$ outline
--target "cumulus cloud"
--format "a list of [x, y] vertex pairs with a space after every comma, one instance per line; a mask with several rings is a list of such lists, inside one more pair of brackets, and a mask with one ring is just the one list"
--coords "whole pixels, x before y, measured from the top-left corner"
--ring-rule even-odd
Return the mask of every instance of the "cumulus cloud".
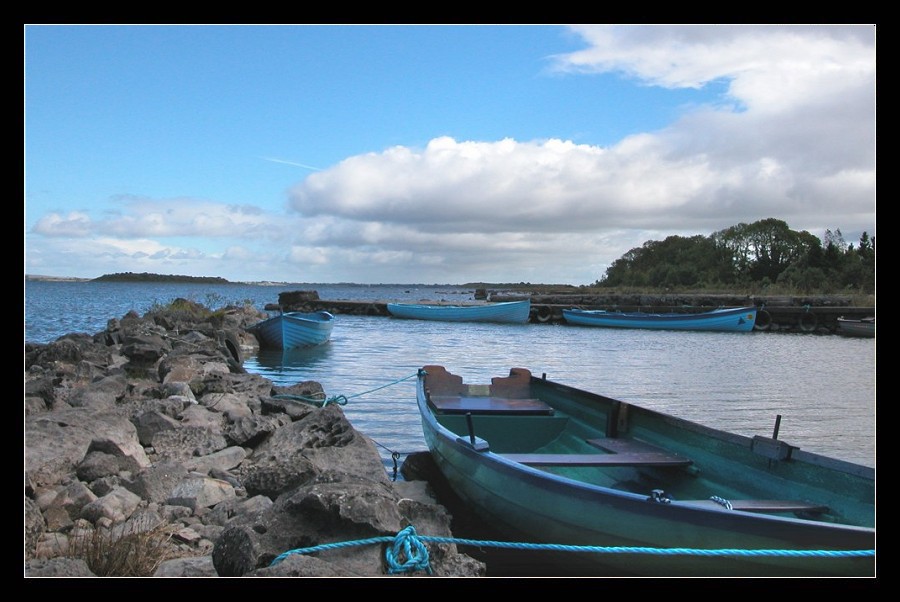
[[[573, 28], [589, 46], [583, 50], [555, 57], [556, 70], [582, 74], [619, 72], [645, 85], [695, 88], [722, 81], [729, 82], [720, 103], [694, 108], [662, 131], [637, 134], [607, 148], [564, 140], [457, 140], [447, 135], [435, 138], [422, 148], [399, 146], [348, 158], [332, 168], [310, 175], [290, 191], [291, 207], [304, 217], [329, 218], [331, 226], [316, 233], [318, 245], [351, 240], [390, 250], [395, 240], [432, 262], [453, 256], [459, 247], [497, 257], [518, 243], [518, 266], [525, 248], [551, 254], [575, 240], [581, 245], [621, 230], [667, 234], [704, 234], [739, 223], [772, 217], [786, 220], [796, 229], [822, 230], [843, 224], [863, 228], [874, 221], [874, 37], [868, 28], [700, 26], [638, 27], [585, 26]], [[629, 249], [595, 248], [609, 263]]]
[[92, 230], [91, 225], [91, 220], [87, 213], [81, 212], [71, 212], [65, 216], [58, 213], [51, 213], [41, 217], [36, 223], [32, 230], [36, 233], [53, 237], [70, 237], [77, 238], [90, 235]]
[[[32, 231], [51, 238], [91, 238], [91, 252], [146, 261], [196, 261], [196, 273], [221, 274], [226, 261], [242, 274], [258, 274], [257, 278], [284, 280], [284, 274], [302, 270], [306, 281], [354, 280], [368, 282], [506, 280], [589, 283], [599, 278], [612, 261], [648, 240], [680, 235], [706, 234], [740, 223], [773, 217], [787, 221], [791, 228], [821, 234], [826, 229], [875, 232], [875, 34], [871, 26], [576, 26], [570, 30], [584, 42], [584, 49], [551, 57], [554, 71], [570, 78], [615, 74], [641, 85], [672, 89], [721, 88], [722, 94], [708, 105], [685, 107], [680, 117], [659, 131], [639, 133], [603, 147], [562, 138], [474, 140], [436, 134], [422, 146], [398, 145], [348, 157], [327, 169], [295, 164], [313, 171], [289, 190], [289, 215], [263, 213], [259, 208], [192, 199], [118, 198], [115, 212], [97, 221], [80, 212], [45, 214]], [[178, 239], [197, 236], [220, 241], [221, 246], [184, 244]]]

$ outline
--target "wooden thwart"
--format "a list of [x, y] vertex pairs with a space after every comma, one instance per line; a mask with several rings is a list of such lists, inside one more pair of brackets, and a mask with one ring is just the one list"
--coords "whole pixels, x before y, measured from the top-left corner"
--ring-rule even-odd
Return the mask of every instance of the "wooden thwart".
[[602, 454], [546, 454], [536, 453], [514, 454], [502, 454], [503, 457], [529, 466], [551, 466], [660, 467], [684, 467], [693, 464], [689, 458], [670, 453], [660, 448], [634, 440], [607, 438], [585, 440], [591, 445], [609, 452]]
[[644, 464], [642, 465], [671, 466], [687, 466], [693, 463], [689, 458], [669, 452], [661, 448], [639, 441], [631, 439], [607, 438], [585, 440], [589, 444], [609, 452], [613, 455], [632, 457], [639, 457], [658, 458], [653, 464]]
[[620, 453], [598, 454], [500, 454], [505, 458], [513, 461], [532, 466], [605, 466], [609, 467], [622, 466], [673, 467], [690, 465], [692, 460], [663, 453], [648, 452], [650, 453]]
[[489, 415], [493, 414], [514, 415], [553, 415], [553, 410], [549, 405], [538, 399], [514, 399], [495, 397], [471, 397], [452, 395], [431, 395], [429, 400], [436, 410], [444, 414], [464, 414], [468, 413]]

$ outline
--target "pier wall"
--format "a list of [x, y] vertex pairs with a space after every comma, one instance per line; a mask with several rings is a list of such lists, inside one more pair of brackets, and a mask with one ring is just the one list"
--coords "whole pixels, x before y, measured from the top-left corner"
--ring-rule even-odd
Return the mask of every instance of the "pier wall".
[[[594, 309], [610, 311], [657, 313], [669, 313], [676, 312], [695, 313], [722, 307], [756, 306], [758, 310], [756, 330], [770, 332], [796, 332], [814, 334], [835, 334], [837, 330], [837, 317], [856, 319], [875, 315], [875, 307], [850, 305], [851, 296], [816, 296], [800, 297], [778, 296], [688, 295], [608, 295], [586, 294], [534, 294], [505, 292], [488, 292], [486, 301], [495, 302], [518, 300], [530, 297], [532, 302], [530, 322], [541, 324], [559, 324], [565, 322], [562, 311], [569, 308]], [[270, 310], [295, 311], [328, 311], [336, 315], [340, 314], [390, 317], [386, 301], [356, 301], [320, 299], [314, 291], [299, 291], [265, 308]], [[454, 304], [483, 303], [474, 299], [470, 301], [459, 301]]]

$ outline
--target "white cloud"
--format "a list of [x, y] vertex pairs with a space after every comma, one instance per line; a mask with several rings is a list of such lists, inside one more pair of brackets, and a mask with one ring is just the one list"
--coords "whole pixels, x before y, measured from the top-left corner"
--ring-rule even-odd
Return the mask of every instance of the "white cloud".
[[[823, 232], [826, 228], [875, 233], [875, 39], [873, 27], [795, 26], [578, 26], [573, 29], [588, 45], [583, 50], [555, 57], [555, 68], [576, 78], [616, 72], [642, 85], [674, 89], [724, 85], [725, 94], [712, 105], [693, 107], [663, 130], [638, 134], [605, 147], [554, 138], [541, 140], [463, 140], [438, 135], [421, 147], [399, 145], [347, 158], [328, 169], [309, 174], [288, 192], [292, 214], [276, 215], [254, 208], [193, 199], [119, 199], [116, 213], [95, 221], [83, 212], [46, 214], [33, 227], [33, 233], [58, 242], [28, 259], [30, 265], [41, 265], [53, 248], [86, 257], [128, 258], [128, 269], [166, 271], [164, 266], [190, 265], [197, 275], [230, 274], [232, 279], [287, 280], [299, 272], [304, 281], [418, 282], [517, 281], [590, 283], [599, 278], [608, 264], [647, 240], [710, 233], [735, 224], [773, 217], [785, 220], [792, 228]], [[206, 242], [183, 244], [187, 237], [202, 237]]]
[[[556, 59], [558, 68], [587, 72], [619, 71], [653, 86], [698, 87], [722, 80], [729, 81], [728, 96], [721, 105], [697, 108], [662, 131], [632, 136], [607, 149], [563, 140], [459, 141], [447, 136], [432, 139], [424, 148], [398, 147], [348, 158], [335, 167], [309, 176], [291, 191], [291, 207], [306, 217], [328, 216], [338, 238], [345, 239], [352, 230], [357, 241], [387, 249], [396, 241], [436, 263], [451, 257], [464, 261], [459, 247], [509, 262], [514, 272], [529, 264], [523, 248], [547, 257], [574, 240], [610, 262], [629, 249], [585, 244], [628, 229], [665, 234], [706, 234], [738, 223], [773, 217], [788, 220], [813, 212], [820, 216], [819, 228], [849, 227], [863, 229], [874, 223], [874, 36], [865, 28], [799, 27], [584, 27], [575, 28], [591, 47]], [[521, 243], [516, 256], [501, 254], [516, 241]], [[317, 232], [319, 245], [329, 241], [329, 230]], [[630, 249], [648, 239], [633, 239]]]
[[83, 212], [71, 212], [65, 216], [58, 213], [50, 213], [40, 218], [36, 223], [33, 229], [35, 233], [53, 237], [57, 236], [68, 237], [81, 237], [88, 236], [91, 232], [91, 221], [89, 216]]

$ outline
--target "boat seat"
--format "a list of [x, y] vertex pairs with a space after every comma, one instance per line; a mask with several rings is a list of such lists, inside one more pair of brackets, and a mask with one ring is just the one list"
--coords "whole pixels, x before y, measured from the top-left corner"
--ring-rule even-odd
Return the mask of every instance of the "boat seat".
[[489, 393], [491, 396], [520, 399], [526, 399], [531, 397], [530, 385], [531, 373], [529, 370], [522, 368], [512, 368], [508, 377], [495, 377], [491, 379], [491, 384], [489, 388]]
[[[823, 513], [828, 512], [829, 506], [797, 500], [780, 500], [742, 499], [740, 500], [728, 500], [733, 510], [766, 513], [791, 512], [802, 512]], [[708, 499], [706, 500], [687, 500], [681, 503], [705, 508], [712, 507], [723, 507], [721, 503]]]
[[538, 399], [513, 399], [497, 397], [471, 397], [456, 395], [429, 395], [429, 401], [436, 410], [444, 414], [465, 414], [469, 413], [487, 415], [497, 414], [504, 415], [553, 415], [553, 410], [549, 405]]
[[[587, 439], [586, 442], [591, 445], [607, 451], [612, 455], [641, 456], [655, 456], [660, 458], [660, 462], [654, 465], [679, 466], [687, 466], [693, 463], [689, 458], [669, 452], [661, 448], [639, 441], [631, 439], [607, 438], [600, 438], [596, 439]], [[667, 462], [662, 462], [663, 457]]]
[[504, 458], [530, 466], [574, 466], [615, 467], [671, 467], [688, 466], [693, 462], [689, 459], [664, 453], [647, 452], [645, 453], [574, 454], [544, 454], [536, 453], [514, 454], [499, 454]]

